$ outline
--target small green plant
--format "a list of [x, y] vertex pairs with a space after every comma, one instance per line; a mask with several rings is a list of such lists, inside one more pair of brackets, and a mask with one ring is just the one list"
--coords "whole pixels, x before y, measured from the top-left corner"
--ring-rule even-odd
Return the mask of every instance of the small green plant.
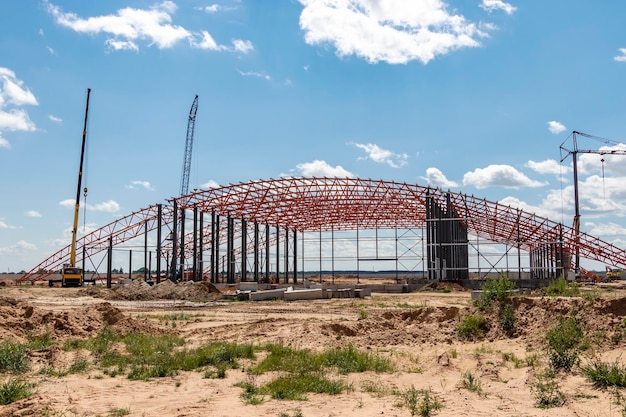
[[482, 292], [482, 296], [476, 303], [477, 307], [482, 310], [490, 311], [496, 302], [499, 303], [509, 298], [515, 287], [515, 283], [508, 279], [509, 278], [503, 272], [498, 280], [491, 279], [487, 279], [481, 287]]
[[264, 394], [269, 394], [273, 399], [284, 400], [295, 400], [302, 401], [307, 400], [306, 393], [312, 393], [337, 395], [350, 389], [350, 386], [343, 382], [329, 379], [322, 373], [307, 373], [303, 374], [290, 374], [278, 377], [264, 386], [261, 391]]
[[130, 408], [114, 408], [109, 411], [108, 416], [113, 417], [121, 417], [126, 416], [130, 414]]
[[429, 417], [435, 412], [443, 407], [442, 403], [433, 395], [431, 389], [426, 389], [418, 390], [412, 385], [401, 394], [404, 401], [404, 406], [408, 409], [412, 416], [418, 415], [422, 417]]
[[606, 388], [610, 386], [623, 388], [626, 387], [626, 367], [618, 362], [617, 360], [611, 364], [603, 362], [599, 360], [594, 360], [587, 364], [588, 365], [581, 366], [581, 371], [594, 386], [598, 388]]
[[54, 344], [54, 340], [52, 334], [47, 331], [42, 334], [33, 334], [27, 336], [28, 340], [26, 347], [31, 350], [40, 350], [50, 346]]
[[237, 383], [234, 385], [243, 389], [243, 390], [240, 396], [243, 402], [248, 405], [256, 405], [261, 404], [264, 400], [260, 390], [256, 385], [253, 380], [248, 380], [250, 381]]
[[28, 356], [24, 346], [14, 341], [4, 341], [0, 343], [0, 373], [10, 372], [16, 374], [24, 373], [28, 368]]
[[14, 402], [24, 398], [27, 398], [34, 394], [31, 388], [31, 385], [25, 382], [15, 379], [10, 379], [0, 385], [0, 405], [6, 405]]
[[480, 395], [483, 393], [481, 384], [479, 378], [470, 371], [467, 371], [463, 374], [462, 381], [463, 388], [476, 393]]
[[498, 320], [501, 327], [506, 333], [511, 333], [514, 328], [516, 320], [511, 304], [503, 304], [501, 308], [498, 316]]
[[394, 387], [389, 387], [384, 383], [380, 381], [374, 381], [366, 380], [361, 383], [361, 389], [366, 392], [376, 397], [380, 398], [389, 395], [394, 394], [396, 391]]
[[483, 315], [479, 314], [473, 315], [471, 314], [464, 317], [459, 323], [457, 327], [457, 331], [460, 338], [465, 339], [472, 340], [482, 338], [488, 327], [487, 321]]
[[365, 309], [361, 309], [359, 312], [359, 320], [364, 320], [368, 318], [368, 314], [366, 310]]
[[561, 275], [557, 279], [551, 280], [545, 290], [546, 296], [554, 296], [571, 297], [578, 296], [580, 292], [578, 284], [576, 282], [568, 283]]
[[294, 411], [293, 415], [287, 414], [289, 413], [281, 412], [279, 415], [279, 417], [303, 417], [303, 415], [302, 411], [298, 408], [297, 407]]
[[584, 335], [578, 319], [573, 316], [566, 318], [561, 317], [558, 324], [550, 329], [547, 334], [548, 342], [548, 353], [552, 367], [556, 370], [562, 369], [569, 372], [578, 361], [580, 348], [584, 338]]
[[565, 394], [561, 391], [557, 382], [552, 379], [540, 378], [531, 387], [531, 392], [535, 395], [536, 405], [539, 408], [548, 408], [559, 407], [565, 404], [566, 400]]

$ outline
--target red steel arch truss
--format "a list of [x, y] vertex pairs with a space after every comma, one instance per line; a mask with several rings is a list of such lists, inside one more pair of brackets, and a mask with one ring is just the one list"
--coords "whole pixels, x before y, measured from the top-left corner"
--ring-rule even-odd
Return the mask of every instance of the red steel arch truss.
[[[457, 217], [470, 234], [484, 239], [530, 252], [549, 242], [560, 242], [569, 253], [579, 253], [579, 257], [626, 269], [626, 251], [583, 232], [576, 236], [574, 229], [517, 208], [463, 194], [408, 183], [373, 179], [313, 177], [309, 178], [287, 178], [251, 181], [191, 193], [168, 201], [169, 204], [151, 206], [115, 221], [78, 239], [77, 244], [77, 259], [92, 256], [108, 248], [138, 237], [158, 227], [158, 213], [161, 206], [161, 225], [172, 224], [174, 217], [174, 201], [179, 210], [196, 210], [225, 217], [270, 225], [302, 233], [306, 232], [341, 231], [372, 229], [423, 229], [426, 225], [426, 199], [431, 198], [442, 207], [452, 206]], [[70, 249], [68, 245], [40, 263], [24, 275], [18, 281], [43, 279], [69, 261]], [[206, 226], [202, 232], [203, 239], [210, 238], [211, 228]], [[220, 241], [227, 234], [220, 232]], [[191, 233], [187, 233], [185, 239], [191, 239]]]

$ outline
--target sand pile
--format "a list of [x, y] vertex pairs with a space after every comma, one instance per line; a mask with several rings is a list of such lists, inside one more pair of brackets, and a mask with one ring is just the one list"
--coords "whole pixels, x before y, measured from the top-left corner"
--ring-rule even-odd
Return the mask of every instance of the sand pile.
[[153, 332], [163, 331], [145, 320], [138, 320], [127, 317], [118, 309], [105, 302], [99, 304], [81, 307], [70, 311], [52, 311], [34, 307], [28, 303], [4, 297], [0, 299], [0, 339], [6, 340], [11, 339], [22, 342], [30, 338], [46, 335], [55, 340], [71, 338], [87, 338], [95, 335], [105, 327], [110, 326], [119, 334], [126, 334], [131, 331]]
[[206, 301], [214, 301], [221, 298], [221, 292], [212, 284], [205, 281], [196, 282], [190, 281], [175, 283], [169, 280], [165, 280], [160, 283], [151, 286], [142, 280], [136, 280], [129, 284], [119, 285], [113, 286], [111, 290], [103, 289], [95, 287], [86, 287], [80, 291], [81, 295], [85, 295], [104, 298], [110, 300], [126, 300], [130, 301], [141, 300], [160, 300], [164, 299], [171, 300]]

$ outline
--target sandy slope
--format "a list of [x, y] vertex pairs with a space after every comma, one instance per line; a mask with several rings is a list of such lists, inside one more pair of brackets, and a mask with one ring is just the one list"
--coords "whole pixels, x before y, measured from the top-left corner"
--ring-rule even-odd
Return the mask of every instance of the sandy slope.
[[[559, 316], [576, 312], [591, 343], [584, 355], [614, 360], [624, 352], [626, 336], [620, 340], [626, 308], [626, 290], [603, 291], [600, 298], [590, 301], [590, 297], [559, 299], [531, 296], [515, 298], [513, 305], [517, 321], [513, 334], [505, 335], [492, 317], [492, 324], [484, 339], [468, 342], [457, 337], [457, 326], [460, 319], [474, 311], [468, 291], [454, 291], [449, 293], [421, 292], [406, 294], [376, 294], [366, 299], [339, 299], [302, 302], [223, 302], [209, 287], [186, 289], [185, 300], [175, 300], [171, 292], [184, 290], [168, 282], [169, 288], [126, 288], [126, 293], [103, 289], [73, 289], [0, 286], [0, 339], [24, 341], [30, 334], [49, 332], [59, 343], [43, 350], [31, 352], [31, 369], [27, 375], [28, 381], [36, 384], [36, 396], [0, 408], [0, 416], [104, 416], [129, 411], [131, 416], [278, 416], [282, 413], [292, 416], [300, 412], [304, 416], [410, 416], [409, 409], [400, 406], [402, 398], [394, 393], [412, 387], [431, 390], [444, 406], [436, 415], [449, 416], [621, 416], [622, 405], [617, 404], [613, 391], [593, 389], [577, 369], [556, 379], [567, 400], [564, 406], [546, 410], [535, 407], [536, 398], [532, 390], [547, 364], [545, 341], [546, 330], [555, 324]], [[275, 343], [303, 349], [319, 350], [350, 344], [391, 358], [398, 368], [394, 373], [359, 373], [332, 376], [352, 383], [353, 391], [334, 396], [310, 394], [307, 401], [281, 401], [268, 398], [260, 405], [245, 405], [240, 397], [242, 389], [232, 385], [242, 381], [263, 383], [274, 375], [250, 376], [244, 369], [229, 370], [225, 379], [205, 379], [202, 372], [184, 372], [174, 377], [142, 382], [132, 381], [121, 375], [110, 377], [93, 365], [88, 372], [59, 377], [44, 376], [38, 371], [46, 366], [61, 370], [80, 355], [93, 362], [88, 350], [64, 352], [59, 348], [60, 342], [69, 338], [86, 338], [94, 335], [108, 325], [122, 333], [137, 330], [151, 333], [174, 332], [184, 338], [190, 346], [216, 340], [259, 344]], [[193, 319], [178, 322], [175, 328], [156, 318], [173, 312], [187, 312]], [[463, 388], [464, 373], [469, 372], [477, 378], [482, 394]], [[527, 366], [523, 359], [535, 355], [538, 359], [536, 366]], [[504, 357], [513, 355], [521, 360], [517, 367]], [[377, 392], [368, 392], [367, 386], [377, 386]]]

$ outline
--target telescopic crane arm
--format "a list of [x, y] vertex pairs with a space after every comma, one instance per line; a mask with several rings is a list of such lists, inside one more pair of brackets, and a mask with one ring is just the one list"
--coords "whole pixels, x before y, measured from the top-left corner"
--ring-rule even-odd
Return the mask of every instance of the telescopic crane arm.
[[191, 160], [194, 136], [195, 122], [198, 104], [198, 95], [196, 95], [191, 107], [189, 115], [185, 148], [184, 161], [183, 168], [180, 191], [180, 195], [185, 195], [188, 193], [191, 164]]

